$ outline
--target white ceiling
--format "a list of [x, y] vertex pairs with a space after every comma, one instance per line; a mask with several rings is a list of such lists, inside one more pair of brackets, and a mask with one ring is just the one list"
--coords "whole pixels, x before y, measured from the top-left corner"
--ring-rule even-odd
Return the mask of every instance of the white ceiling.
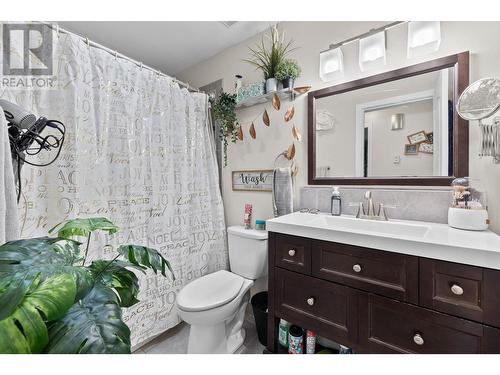
[[172, 76], [191, 66], [203, 61], [231, 46], [239, 43], [259, 33], [269, 27], [273, 22], [237, 22], [228, 28], [223, 23], [214, 21], [194, 22], [179, 22], [175, 21], [153, 22], [112, 21], [106, 22], [83, 21], [73, 22], [58, 22], [60, 26], [121, 53]]

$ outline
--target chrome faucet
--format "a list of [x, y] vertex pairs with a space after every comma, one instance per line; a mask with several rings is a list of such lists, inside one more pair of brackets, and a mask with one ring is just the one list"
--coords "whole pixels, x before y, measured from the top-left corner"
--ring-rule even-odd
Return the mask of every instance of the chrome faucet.
[[388, 217], [386, 212], [386, 208], [395, 208], [395, 206], [389, 206], [382, 203], [379, 204], [377, 214], [375, 214], [375, 206], [373, 202], [372, 196], [372, 192], [368, 190], [364, 194], [365, 201], [355, 204], [358, 208], [356, 218], [387, 221]]
[[372, 197], [372, 193], [369, 189], [368, 191], [366, 191], [364, 196], [365, 200], [365, 202], [367, 205], [367, 210], [365, 211], [365, 215], [368, 216], [375, 216], [374, 210], [374, 206]]

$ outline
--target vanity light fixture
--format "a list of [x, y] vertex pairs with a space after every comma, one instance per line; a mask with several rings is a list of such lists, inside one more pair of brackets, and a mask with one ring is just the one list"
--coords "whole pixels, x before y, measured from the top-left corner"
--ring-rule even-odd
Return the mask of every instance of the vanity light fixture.
[[408, 26], [407, 57], [410, 58], [435, 52], [439, 49], [441, 38], [440, 21], [409, 21]]
[[359, 64], [361, 71], [365, 71], [365, 70], [384, 66], [386, 63], [386, 43], [385, 30], [368, 36], [359, 40]]
[[337, 47], [338, 48], [329, 49], [320, 53], [320, 67], [319, 74], [321, 79], [325, 82], [331, 81], [338, 77], [342, 75], [343, 71], [343, 54], [341, 48]]
[[407, 22], [408, 21], [395, 21], [364, 33], [330, 45], [328, 50], [320, 52], [320, 67], [319, 72], [320, 78], [324, 81], [330, 81], [342, 75], [343, 71], [343, 55], [341, 47], [354, 42], [359, 42], [359, 64], [362, 71], [373, 68], [385, 65], [386, 59], [386, 47], [385, 34], [387, 30]]

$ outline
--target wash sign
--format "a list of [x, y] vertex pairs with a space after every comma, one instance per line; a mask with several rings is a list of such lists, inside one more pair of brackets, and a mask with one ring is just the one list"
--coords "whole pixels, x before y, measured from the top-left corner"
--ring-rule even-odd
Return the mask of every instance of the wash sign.
[[3, 87], [14, 88], [48, 88], [53, 87], [55, 78], [52, 76], [54, 64], [53, 57], [53, 33], [51, 28], [45, 25], [37, 23], [3, 23], [2, 28], [2, 71], [3, 75], [0, 82]]
[[250, 171], [232, 171], [232, 187], [233, 191], [272, 191], [273, 171], [271, 170], [254, 170]]

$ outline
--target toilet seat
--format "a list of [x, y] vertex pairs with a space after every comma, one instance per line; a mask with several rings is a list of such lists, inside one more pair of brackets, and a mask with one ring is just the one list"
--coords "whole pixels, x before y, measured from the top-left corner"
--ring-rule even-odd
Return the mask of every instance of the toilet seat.
[[246, 279], [233, 273], [222, 270], [204, 276], [195, 280], [183, 288], [178, 295], [177, 300], [177, 305], [179, 309], [192, 312], [203, 311], [216, 308], [229, 303], [237, 297]]

